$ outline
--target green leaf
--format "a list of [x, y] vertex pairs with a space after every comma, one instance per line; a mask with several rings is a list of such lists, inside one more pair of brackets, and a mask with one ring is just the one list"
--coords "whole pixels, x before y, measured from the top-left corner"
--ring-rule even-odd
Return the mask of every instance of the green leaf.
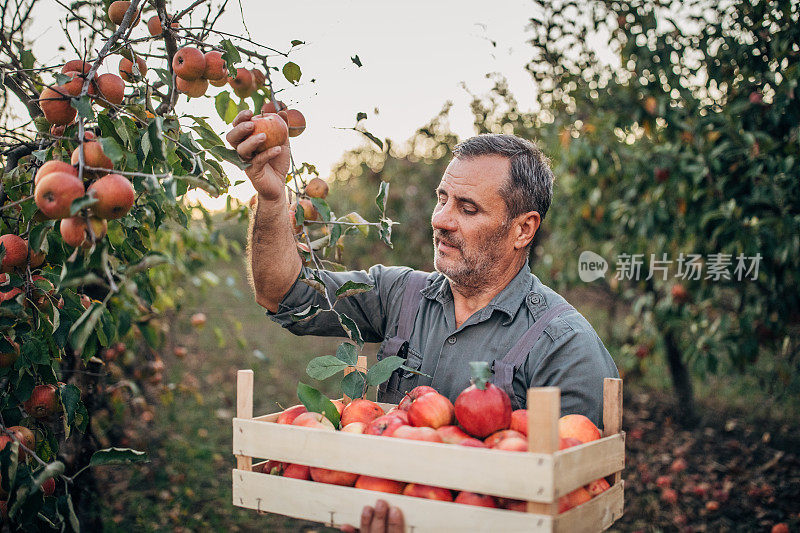
[[336, 357], [331, 355], [324, 355], [313, 359], [307, 364], [306, 373], [312, 378], [318, 380], [323, 380], [332, 376], [348, 367], [348, 364], [342, 361]]
[[233, 43], [228, 39], [220, 41], [220, 45], [224, 50], [222, 57], [226, 62], [230, 76], [235, 77], [236, 75], [236, 70], [235, 65], [241, 62], [241, 57], [239, 52]]
[[84, 208], [88, 207], [97, 203], [98, 199], [94, 195], [90, 193], [80, 198], [73, 200], [70, 210], [70, 216], [74, 216], [80, 211]]
[[81, 432], [85, 431], [88, 421], [88, 413], [81, 399], [81, 392], [79, 388], [71, 383], [61, 388], [61, 400], [64, 406], [67, 417], [67, 424], [71, 427], [76, 427]]
[[42, 251], [42, 245], [46, 238], [48, 232], [53, 229], [55, 222], [54, 220], [49, 220], [42, 223], [34, 225], [31, 229], [29, 235], [29, 245], [32, 251], [37, 252]]
[[369, 386], [377, 386], [387, 381], [395, 370], [399, 369], [404, 363], [406, 360], [398, 356], [389, 356], [376, 363], [367, 371], [366, 378], [366, 384]]
[[379, 237], [385, 244], [391, 248], [393, 246], [391, 242], [392, 224], [393, 224], [392, 220], [388, 218], [381, 218], [380, 224]]
[[77, 355], [81, 355], [88, 339], [100, 318], [105, 307], [103, 303], [93, 301], [91, 305], [71, 327], [69, 333], [69, 339], [74, 350]]
[[482, 361], [473, 361], [469, 363], [471, 371], [472, 381], [479, 390], [485, 390], [488, 382], [492, 375], [492, 371], [488, 362]]
[[285, 64], [282, 70], [284, 76], [290, 83], [295, 84], [300, 80], [302, 74], [299, 66], [295, 63], [290, 61]]
[[351, 319], [345, 315], [337, 314], [337, 318], [338, 318], [341, 325], [350, 339], [356, 343], [359, 347], [363, 347], [364, 342], [361, 336], [360, 330], [355, 322]]
[[368, 221], [362, 217], [358, 212], [352, 212], [338, 219], [340, 221], [345, 221], [356, 224], [355, 228], [364, 236], [368, 236], [369, 232], [369, 228]]
[[291, 43], [292, 47], [304, 44], [304, 41], [299, 40], [295, 39], [296, 40], [292, 40]]
[[113, 137], [102, 137], [97, 140], [101, 143], [104, 152], [115, 165], [117, 165], [122, 161], [125, 156], [125, 152]]
[[99, 466], [116, 465], [149, 462], [148, 456], [146, 452], [125, 448], [119, 448], [113, 447], [96, 451], [90, 459], [89, 466]]
[[59, 461], [55, 461], [50, 463], [49, 463], [33, 477], [33, 484], [34, 490], [39, 490], [43, 483], [50, 479], [57, 477], [63, 474], [65, 470], [65, 465]]
[[228, 124], [232, 123], [238, 113], [238, 109], [236, 104], [230, 97], [230, 93], [227, 91], [222, 91], [215, 98], [215, 107], [221, 119]]
[[382, 216], [385, 211], [388, 194], [389, 184], [390, 183], [382, 181], [379, 187], [379, 191], [376, 197], [375, 202]]
[[362, 398], [364, 394], [365, 376], [361, 371], [356, 370], [344, 376], [341, 382], [341, 389], [344, 394], [352, 399]]
[[166, 154], [164, 150], [163, 135], [162, 126], [163, 128], [163, 118], [158, 116], [153, 119], [148, 127], [148, 134], [153, 153], [158, 159], [162, 161], [166, 159]]
[[354, 55], [356, 56], [351, 57], [351, 61], [359, 67], [361, 67], [363, 66], [361, 61], [358, 55]]
[[358, 121], [367, 119], [368, 117], [367, 113], [363, 112], [358, 112], [356, 118], [357, 123]]
[[240, 169], [243, 170], [249, 167], [250, 163], [242, 161], [239, 155], [235, 150], [227, 148], [223, 146], [214, 146], [207, 150], [217, 159], [226, 161], [236, 166]]
[[71, 98], [71, 104], [78, 112], [78, 113], [83, 119], [91, 122], [95, 120], [95, 115], [92, 106], [92, 102], [89, 96], [85, 95], [79, 99], [75, 98]]
[[299, 313], [294, 314], [289, 317], [294, 321], [298, 322], [310, 319], [317, 315], [321, 310], [321, 306], [311, 305], [305, 310]]
[[358, 294], [370, 291], [374, 288], [374, 285], [363, 283], [359, 283], [349, 280], [336, 290], [337, 300]]
[[331, 421], [335, 428], [339, 428], [340, 419], [338, 411], [335, 405], [324, 395], [317, 389], [298, 381], [297, 391], [297, 395], [299, 399], [309, 412], [314, 412], [323, 414]]
[[321, 217], [323, 221], [330, 221], [330, 216], [331, 212], [330, 208], [325, 200], [320, 198], [310, 198], [311, 202], [315, 206]]
[[350, 343], [344, 342], [337, 347], [336, 358], [351, 366], [355, 366], [357, 363], [358, 355], [356, 346]]
[[218, 136], [212, 127], [201, 117], [190, 115], [185, 115], [185, 116], [194, 120], [198, 126], [191, 128], [200, 134], [203, 138], [215, 144], [222, 145], [223, 143], [222, 139]]

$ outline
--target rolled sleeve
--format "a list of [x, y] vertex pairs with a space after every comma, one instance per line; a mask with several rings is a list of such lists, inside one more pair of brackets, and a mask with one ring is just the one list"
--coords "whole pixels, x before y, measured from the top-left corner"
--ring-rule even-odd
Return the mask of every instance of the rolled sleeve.
[[[294, 284], [281, 302], [276, 313], [267, 311], [267, 317], [297, 335], [347, 336], [334, 312], [323, 311], [329, 307], [325, 296], [303, 281], [303, 278], [313, 279], [315, 275], [324, 282], [330, 299], [337, 311], [353, 320], [358, 327], [362, 337], [367, 342], [378, 342], [382, 340], [386, 326], [386, 302], [392, 295], [400, 277], [411, 269], [400, 267], [386, 267], [382, 265], [375, 265], [367, 271], [334, 272], [325, 270], [316, 270], [304, 267]], [[335, 291], [348, 281], [372, 285], [373, 289], [336, 301]], [[303, 320], [302, 316], [314, 312], [315, 308], [324, 309], [313, 317]]]

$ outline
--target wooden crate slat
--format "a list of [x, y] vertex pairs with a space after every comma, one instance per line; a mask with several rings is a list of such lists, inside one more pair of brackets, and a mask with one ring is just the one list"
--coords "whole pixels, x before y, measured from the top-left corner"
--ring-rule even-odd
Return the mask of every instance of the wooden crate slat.
[[337, 528], [347, 523], [358, 527], [362, 510], [365, 505], [373, 505], [378, 498], [383, 499], [402, 510], [406, 520], [406, 530], [416, 533], [450, 531], [484, 531], [488, 532], [509, 531], [551, 532], [554, 518], [548, 516], [429, 500], [425, 499], [311, 482], [238, 470], [233, 470], [233, 504], [237, 506], [320, 522]]
[[623, 470], [625, 462], [624, 436], [618, 433], [598, 440], [559, 451], [554, 454], [555, 482], [555, 491], [556, 497], [560, 497], [575, 489], [599, 478]]
[[573, 533], [594, 532], [608, 529], [614, 522], [622, 516], [624, 507], [624, 481], [620, 481], [609, 489], [585, 503], [561, 514], [554, 518], [554, 533]]
[[[233, 452], [238, 455], [278, 460], [410, 482], [415, 482], [529, 501], [550, 502], [554, 500], [553, 455], [501, 451], [390, 438], [320, 430], [289, 425], [272, 424], [253, 420], [234, 419]], [[500, 471], [508, 475], [498, 475]]]
[[[237, 404], [237, 417], [245, 419], [253, 417], [253, 391], [254, 375], [253, 370], [247, 370], [239, 370], [237, 373], [237, 394], [236, 398]], [[248, 470], [252, 469], [252, 457], [241, 454], [236, 454], [237, 469]]]

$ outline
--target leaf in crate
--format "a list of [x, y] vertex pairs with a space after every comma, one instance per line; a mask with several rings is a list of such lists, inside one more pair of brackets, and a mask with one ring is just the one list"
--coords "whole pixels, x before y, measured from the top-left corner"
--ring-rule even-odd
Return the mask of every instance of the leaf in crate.
[[94, 453], [90, 459], [89, 466], [98, 466], [113, 465], [128, 464], [144, 462], [150, 462], [146, 452], [135, 450], [128, 448], [117, 448], [113, 447], [100, 450]]
[[349, 280], [338, 289], [336, 291], [337, 300], [372, 290], [374, 285], [363, 283], [359, 283]]
[[395, 370], [403, 366], [405, 359], [398, 356], [389, 356], [376, 363], [369, 368], [366, 375], [366, 384], [369, 386], [377, 386], [387, 381]]
[[337, 429], [340, 421], [339, 413], [335, 405], [324, 395], [318, 390], [299, 381], [297, 389], [298, 398], [309, 412], [313, 412], [320, 413], [326, 416]]
[[365, 376], [361, 371], [356, 370], [343, 377], [341, 384], [341, 389], [344, 394], [352, 399], [362, 398], [364, 394]]
[[347, 365], [354, 366], [357, 364], [357, 347], [350, 343], [344, 342], [337, 347], [336, 358], [346, 363]]
[[314, 379], [319, 380], [323, 380], [332, 376], [348, 367], [348, 364], [334, 356], [330, 355], [325, 355], [312, 359], [308, 364], [306, 370], [307, 374]]

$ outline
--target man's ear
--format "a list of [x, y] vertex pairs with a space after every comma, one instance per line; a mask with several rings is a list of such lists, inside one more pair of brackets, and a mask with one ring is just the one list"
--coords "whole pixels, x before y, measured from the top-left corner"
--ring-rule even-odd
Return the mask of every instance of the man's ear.
[[515, 226], [517, 229], [514, 245], [516, 249], [524, 249], [531, 243], [541, 223], [541, 219], [540, 214], [536, 211], [532, 211], [518, 216], [515, 221]]

